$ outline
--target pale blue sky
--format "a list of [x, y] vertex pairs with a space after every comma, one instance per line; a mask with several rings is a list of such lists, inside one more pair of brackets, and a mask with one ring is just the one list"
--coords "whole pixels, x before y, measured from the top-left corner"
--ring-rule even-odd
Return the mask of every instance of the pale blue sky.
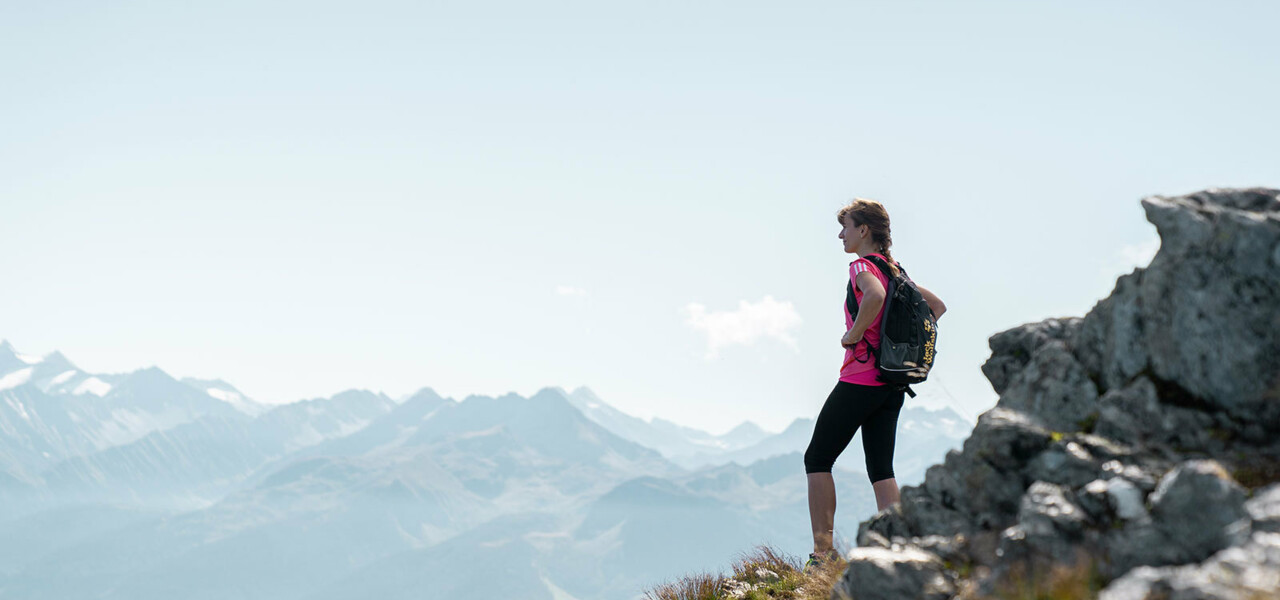
[[834, 212], [854, 195], [881, 200], [893, 219], [896, 258], [950, 307], [940, 324], [939, 359], [922, 401], [977, 415], [997, 399], [980, 372], [990, 335], [1028, 321], [1083, 314], [1155, 246], [1138, 199], [1217, 186], [1280, 185], [1280, 41], [1274, 33], [1280, 6], [1269, 2], [1071, 2], [599, 3], [235, 2], [7, 3], [0, 6], [0, 335], [28, 354], [61, 350], [87, 371], [118, 373], [155, 364], [176, 376], [221, 377], [262, 402], [285, 402], [366, 387], [399, 396], [427, 385], [454, 397], [586, 385], [623, 410], [723, 432], [745, 418], [777, 431], [796, 417], [814, 417], [837, 377], [847, 256], [840, 251]]

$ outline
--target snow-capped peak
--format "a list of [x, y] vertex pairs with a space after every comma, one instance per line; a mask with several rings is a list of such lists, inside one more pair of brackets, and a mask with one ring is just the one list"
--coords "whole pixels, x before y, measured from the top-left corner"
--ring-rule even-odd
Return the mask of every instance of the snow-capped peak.
[[239, 392], [215, 387], [207, 387], [204, 392], [217, 399], [226, 402], [237, 410], [250, 416], [256, 416], [266, 411], [267, 407], [249, 399]]
[[102, 397], [111, 391], [113, 385], [95, 377], [89, 377], [79, 384], [71, 393], [75, 395], [91, 394]]
[[43, 358], [38, 356], [34, 355], [19, 353], [15, 352], [14, 355], [20, 360], [30, 365], [38, 364], [43, 361]]
[[65, 385], [76, 385], [77, 377], [81, 375], [80, 370], [58, 351], [51, 352], [43, 356], [17, 352], [8, 340], [0, 340], [0, 376], [12, 376], [6, 379], [10, 387], [25, 384], [32, 384], [48, 394], [55, 386]]
[[0, 378], [0, 390], [4, 390], [16, 387], [25, 383], [29, 380], [34, 370], [34, 367], [28, 367], [7, 374]]
[[74, 369], [70, 369], [65, 371], [64, 371], [50, 380], [50, 385], [55, 385], [62, 384], [76, 375], [78, 371]]
[[221, 379], [208, 380], [189, 377], [183, 377], [181, 382], [201, 391], [218, 400], [225, 402], [241, 413], [251, 416], [256, 416], [265, 412], [269, 407], [250, 399], [232, 385]]

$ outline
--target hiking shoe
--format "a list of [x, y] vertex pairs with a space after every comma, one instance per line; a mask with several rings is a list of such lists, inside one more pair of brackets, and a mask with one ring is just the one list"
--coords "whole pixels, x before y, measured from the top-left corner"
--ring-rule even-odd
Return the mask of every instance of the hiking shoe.
[[808, 555], [808, 559], [803, 568], [803, 572], [808, 572], [813, 569], [820, 567], [827, 562], [833, 561], [838, 557], [838, 553], [833, 549], [822, 555], [811, 553]]

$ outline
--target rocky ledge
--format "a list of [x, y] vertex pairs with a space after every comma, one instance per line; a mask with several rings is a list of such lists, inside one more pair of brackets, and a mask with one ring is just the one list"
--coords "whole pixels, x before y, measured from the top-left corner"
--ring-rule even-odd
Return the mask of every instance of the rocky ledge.
[[1141, 200], [1148, 219], [1157, 227], [1162, 245], [1150, 265], [1118, 278], [1114, 291], [1082, 318], [1051, 319], [1014, 328], [989, 338], [992, 356], [981, 368], [1000, 397], [995, 407], [983, 414], [963, 447], [929, 469], [922, 485], [902, 488], [901, 502], [861, 524], [847, 569], [831, 598], [1101, 597], [1105, 599], [1280, 598], [1280, 290], [1280, 189], [1211, 189], [1180, 197], [1152, 197]]

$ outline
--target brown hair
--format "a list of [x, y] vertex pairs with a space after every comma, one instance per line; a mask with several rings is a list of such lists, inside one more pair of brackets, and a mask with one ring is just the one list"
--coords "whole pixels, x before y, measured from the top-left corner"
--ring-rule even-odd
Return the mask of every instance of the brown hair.
[[837, 220], [843, 225], [845, 216], [850, 216], [855, 226], [865, 225], [869, 227], [873, 242], [880, 247], [880, 252], [888, 261], [891, 277], [899, 276], [898, 269], [890, 252], [892, 241], [889, 215], [883, 205], [876, 201], [862, 198], [855, 198], [852, 202], [837, 212]]

